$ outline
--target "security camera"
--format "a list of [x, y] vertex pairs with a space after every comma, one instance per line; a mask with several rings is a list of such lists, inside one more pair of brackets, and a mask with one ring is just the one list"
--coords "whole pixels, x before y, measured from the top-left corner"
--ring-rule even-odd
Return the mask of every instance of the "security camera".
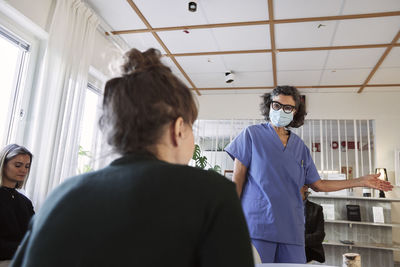
[[197, 3], [194, 1], [190, 1], [188, 4], [188, 10], [191, 12], [196, 12], [197, 10]]
[[226, 72], [225, 73], [225, 82], [228, 83], [232, 83], [234, 80], [234, 73], [233, 75], [232, 71], [228, 71]]

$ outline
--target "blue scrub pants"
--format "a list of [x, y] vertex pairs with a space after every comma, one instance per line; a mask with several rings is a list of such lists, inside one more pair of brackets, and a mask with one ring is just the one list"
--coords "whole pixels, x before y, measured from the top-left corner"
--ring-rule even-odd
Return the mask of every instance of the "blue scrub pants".
[[260, 256], [262, 263], [306, 263], [305, 247], [301, 245], [296, 245], [280, 243], [271, 242], [263, 240], [256, 239], [252, 239], [252, 243], [257, 250]]

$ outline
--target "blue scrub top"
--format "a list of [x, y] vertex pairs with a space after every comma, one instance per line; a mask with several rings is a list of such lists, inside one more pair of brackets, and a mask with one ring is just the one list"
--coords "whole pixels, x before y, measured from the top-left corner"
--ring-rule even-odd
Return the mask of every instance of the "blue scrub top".
[[320, 179], [309, 150], [302, 140], [295, 134], [291, 132], [285, 148], [273, 127], [268, 123], [246, 127], [224, 150], [234, 159], [236, 158], [247, 167], [247, 178], [241, 196], [242, 205], [249, 229], [251, 238], [273, 242], [300, 245], [304, 245], [304, 217], [303, 202], [299, 189], [305, 184], [311, 184]]

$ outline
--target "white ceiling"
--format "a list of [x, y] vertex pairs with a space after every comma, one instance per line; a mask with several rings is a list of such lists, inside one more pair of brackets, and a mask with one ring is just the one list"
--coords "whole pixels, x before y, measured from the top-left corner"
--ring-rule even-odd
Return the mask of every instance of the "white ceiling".
[[[287, 84], [307, 87], [299, 89], [304, 92], [357, 92], [361, 87], [363, 92], [374, 91], [387, 92], [400, 90], [400, 40], [395, 41], [397, 46], [389, 46], [400, 30], [400, 0], [272, 0], [273, 26], [274, 31], [271, 38], [269, 0], [197, 0], [197, 12], [188, 12], [188, 0], [86, 0], [96, 13], [116, 32], [126, 30], [148, 30], [142, 19], [147, 21], [164, 44], [160, 44], [151, 32], [127, 33], [118, 35], [130, 46], [143, 51], [152, 47], [159, 49], [162, 53], [175, 58], [200, 94], [264, 92], [273, 86]], [[169, 57], [162, 59], [189, 87], [193, 87]], [[235, 73], [235, 81], [229, 85], [225, 83], [224, 74], [228, 69]], [[381, 64], [377, 65], [387, 49], [391, 50]], [[343, 16], [360, 14], [365, 16], [350, 19]], [[221, 27], [223, 23], [240, 23], [227, 27]], [[366, 45], [385, 45], [381, 47], [359, 47]], [[131, 5], [135, 5], [142, 15], [137, 14]], [[257, 25], [242, 25], [245, 23], [258, 22]], [[367, 78], [371, 72], [375, 73], [367, 83]], [[166, 27], [178, 27], [171, 30], [159, 29]], [[193, 30], [192, 25], [203, 25]], [[339, 49], [331, 46], [347, 46]], [[381, 12], [392, 12], [389, 16]], [[376, 83], [380, 87], [370, 87]], [[167, 47], [167, 51], [163, 50], [163, 45]], [[276, 51], [270, 50], [275, 45]], [[195, 55], [188, 53], [200, 53]]]

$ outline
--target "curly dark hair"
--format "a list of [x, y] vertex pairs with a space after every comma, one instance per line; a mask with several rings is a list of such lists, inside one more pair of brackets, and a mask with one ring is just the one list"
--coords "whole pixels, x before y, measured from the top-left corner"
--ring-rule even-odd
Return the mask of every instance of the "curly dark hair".
[[107, 141], [118, 153], [123, 154], [135, 152], [151, 152], [149, 148], [156, 143], [162, 135], [166, 125], [181, 116], [185, 123], [193, 124], [197, 117], [198, 111], [196, 103], [190, 89], [171, 72], [170, 68], [164, 65], [160, 59], [162, 54], [157, 50], [152, 48], [143, 53], [136, 49], [132, 49], [125, 54], [126, 63], [122, 66], [123, 74], [121, 77], [114, 78], [108, 81], [105, 86], [103, 105], [103, 114], [99, 121], [100, 128], [107, 133]]
[[296, 112], [292, 121], [287, 127], [297, 128], [303, 125], [305, 117], [307, 114], [305, 108], [305, 104], [301, 101], [301, 97], [299, 92], [296, 87], [290, 86], [278, 86], [269, 93], [262, 95], [263, 101], [260, 106], [261, 112], [264, 117], [266, 121], [270, 121], [269, 113], [271, 104], [273, 97], [280, 95], [292, 96], [296, 104], [295, 103], [296, 108]]

